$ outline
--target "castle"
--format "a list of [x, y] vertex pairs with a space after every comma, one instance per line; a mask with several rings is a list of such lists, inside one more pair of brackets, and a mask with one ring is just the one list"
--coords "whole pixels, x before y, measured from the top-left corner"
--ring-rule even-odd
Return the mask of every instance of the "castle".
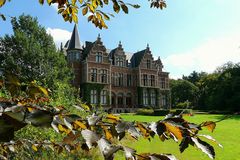
[[111, 50], [106, 49], [99, 35], [96, 41], [92, 42], [86, 41], [84, 48], [80, 43], [80, 41], [77, 27], [75, 24], [72, 34], [71, 39], [65, 44], [64, 48], [69, 65], [73, 68], [75, 78], [72, 83], [75, 87], [80, 88], [80, 95], [84, 101], [96, 105], [100, 105], [105, 109], [112, 108], [114, 113], [127, 112], [132, 112], [139, 108], [148, 107], [159, 109], [168, 109], [170, 105], [169, 73], [163, 71], [163, 65], [160, 58], [155, 61], [148, 46], [143, 50], [132, 54], [131, 58], [128, 58], [122, 46], [121, 41], [115, 49]]

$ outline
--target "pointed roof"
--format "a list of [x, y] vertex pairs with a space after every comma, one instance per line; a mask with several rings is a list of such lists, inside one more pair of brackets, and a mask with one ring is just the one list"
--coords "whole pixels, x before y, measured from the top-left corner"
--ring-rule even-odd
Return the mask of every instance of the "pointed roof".
[[71, 38], [68, 45], [68, 50], [75, 49], [82, 49], [81, 45], [80, 44], [80, 40], [78, 32], [77, 26], [75, 23], [74, 27], [71, 37]]

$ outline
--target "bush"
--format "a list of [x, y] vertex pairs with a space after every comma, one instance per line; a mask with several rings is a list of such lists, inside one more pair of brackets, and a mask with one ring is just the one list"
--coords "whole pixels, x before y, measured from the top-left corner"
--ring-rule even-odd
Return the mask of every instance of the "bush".
[[153, 115], [154, 111], [153, 109], [138, 109], [136, 112], [137, 115]]
[[183, 109], [188, 107], [191, 106], [191, 102], [185, 101], [186, 102], [181, 102], [176, 105], [177, 108], [183, 108]]
[[170, 113], [170, 110], [164, 109], [157, 109], [156, 111], [155, 109], [153, 115], [156, 116], [164, 116]]

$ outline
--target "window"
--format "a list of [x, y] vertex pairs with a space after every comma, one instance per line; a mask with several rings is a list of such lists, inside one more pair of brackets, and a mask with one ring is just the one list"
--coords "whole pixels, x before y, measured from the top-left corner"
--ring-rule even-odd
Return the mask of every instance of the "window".
[[93, 69], [95, 68], [91, 69], [91, 77], [90, 77], [92, 82], [97, 82], [97, 69]]
[[124, 66], [124, 58], [118, 57], [116, 59], [116, 65], [118, 66], [122, 66], [120, 67]]
[[147, 80], [148, 82], [147, 75], [148, 74], [144, 74], [143, 77], [143, 85], [146, 86], [148, 85]]
[[123, 74], [122, 73], [118, 73], [117, 76], [117, 86], [123, 86]]
[[80, 53], [76, 53], [76, 60], [79, 60], [80, 58]]
[[165, 78], [161, 78], [160, 83], [161, 88], [164, 89], [166, 88]]
[[146, 90], [143, 92], [143, 105], [148, 105], [148, 94]]
[[151, 105], [155, 106], [156, 104], [156, 95], [155, 91], [152, 91], [150, 96], [151, 100]]
[[107, 70], [103, 70], [105, 69], [101, 70], [100, 74], [101, 72], [101, 83], [107, 83]]
[[118, 105], [123, 105], [123, 94], [121, 93], [119, 94], [118, 95]]
[[149, 60], [147, 60], [147, 68], [150, 69], [151, 67], [151, 61]]
[[101, 63], [102, 61], [102, 53], [101, 52], [97, 52], [96, 55], [96, 61], [97, 63]]
[[101, 104], [107, 104], [107, 91], [106, 90], [102, 90], [101, 93]]
[[127, 86], [132, 86], [132, 76], [129, 74], [127, 74]]
[[91, 90], [91, 104], [97, 104], [97, 90]]
[[166, 95], [163, 95], [162, 98], [162, 106], [166, 106]]
[[150, 84], [151, 86], [155, 86], [155, 77], [156, 76], [152, 75], [150, 77]]
[[131, 98], [131, 94], [129, 94], [131, 93], [127, 94], [126, 101], [126, 105], [131, 106], [132, 104]]

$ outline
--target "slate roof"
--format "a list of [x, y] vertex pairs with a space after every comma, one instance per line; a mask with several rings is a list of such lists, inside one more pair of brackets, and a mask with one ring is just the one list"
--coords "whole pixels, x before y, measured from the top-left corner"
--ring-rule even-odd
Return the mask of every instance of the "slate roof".
[[131, 64], [132, 69], [133, 68], [138, 67], [143, 57], [146, 52], [146, 49], [143, 50], [138, 52], [137, 52], [133, 54], [130, 60]]
[[68, 50], [77, 49], [82, 49], [80, 42], [80, 40], [78, 32], [77, 25], [75, 24], [71, 37], [71, 38], [69, 42], [67, 50], [68, 48]]
[[86, 41], [86, 46], [83, 51], [83, 59], [85, 59], [89, 53], [91, 49], [93, 46], [93, 42]]

